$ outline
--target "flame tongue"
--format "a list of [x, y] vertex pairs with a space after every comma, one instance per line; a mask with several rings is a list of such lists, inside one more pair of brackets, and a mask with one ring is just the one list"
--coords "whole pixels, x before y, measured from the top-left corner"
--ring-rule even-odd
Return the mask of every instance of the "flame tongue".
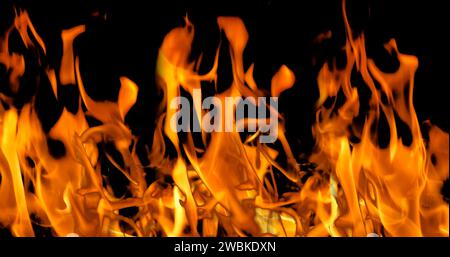
[[[325, 64], [318, 77], [320, 96], [317, 115], [319, 118], [313, 130], [317, 140], [317, 152], [312, 157], [313, 161], [322, 165], [324, 169], [339, 180], [344, 194], [337, 195], [337, 202], [346, 201], [346, 208], [340, 206], [339, 211], [342, 215], [326, 230], [333, 235], [344, 235], [363, 236], [371, 232], [381, 233], [382, 227], [387, 235], [400, 236], [446, 235], [446, 231], [441, 229], [441, 217], [448, 214], [448, 206], [441, 197], [431, 200], [425, 190], [434, 190], [436, 196], [447, 174], [440, 177], [439, 184], [429, 179], [435, 176], [428, 152], [434, 151], [425, 145], [413, 105], [412, 93], [414, 82], [414, 74], [418, 65], [417, 57], [402, 54], [398, 51], [395, 41], [391, 41], [385, 46], [387, 51], [397, 56], [400, 64], [398, 70], [393, 73], [385, 73], [378, 69], [374, 61], [366, 58], [364, 34], [353, 39], [348, 21], [346, 20], [348, 35], [346, 48], [347, 66], [341, 70]], [[365, 84], [371, 92], [370, 109], [365, 118], [365, 122], [359, 133], [359, 143], [350, 143], [351, 127], [355, 128], [354, 118], [360, 114], [360, 106], [358, 88], [353, 86], [350, 81], [351, 71], [356, 68], [361, 75]], [[382, 115], [387, 121], [390, 133], [390, 141], [384, 149], [377, 144], [378, 130], [374, 134], [372, 128], [377, 127]], [[410, 145], [405, 144], [403, 138], [399, 138], [397, 126], [400, 121], [407, 125], [412, 137]], [[330, 109], [324, 106], [324, 99], [338, 96], [338, 92], [342, 92], [346, 100], [340, 107], [335, 102]], [[335, 230], [341, 219], [343, 224]], [[430, 141], [434, 141], [434, 135], [430, 135]], [[380, 84], [380, 89], [376, 88], [375, 83]], [[386, 101], [380, 100], [386, 95]], [[431, 211], [435, 216], [427, 215]], [[444, 162], [449, 158], [444, 156]], [[427, 219], [422, 218], [426, 214]]]
[[[39, 86], [49, 87], [58, 102], [58, 89], [67, 86], [77, 88], [80, 93], [78, 109], [72, 112], [63, 107], [52, 128], [44, 130], [37, 109], [38, 94], [21, 107], [14, 106], [14, 95], [24, 86], [20, 78], [27, 72], [25, 54], [9, 52], [9, 34], [16, 29], [27, 50], [37, 52], [39, 58], [45, 58], [46, 48], [25, 11], [17, 13], [14, 23], [0, 40], [0, 61], [8, 71], [10, 87], [8, 93], [0, 93], [0, 184], [0, 226], [9, 228], [14, 236], [34, 236], [36, 226], [49, 227], [55, 236], [218, 236], [363, 236], [376, 234], [386, 236], [448, 236], [449, 209], [440, 192], [444, 180], [448, 178], [449, 138], [447, 133], [426, 121], [427, 135], [423, 135], [413, 105], [414, 74], [418, 66], [418, 58], [400, 53], [393, 39], [385, 45], [385, 50], [398, 58], [399, 68], [393, 73], [385, 73], [366, 54], [364, 34], [354, 36], [346, 17], [344, 0], [343, 9], [347, 35], [345, 47], [346, 63], [342, 69], [326, 62], [320, 70], [317, 79], [320, 94], [316, 106], [317, 119], [312, 129], [316, 140], [315, 152], [308, 158], [314, 168], [298, 164], [285, 134], [284, 119], [273, 106], [256, 103], [279, 121], [276, 127], [278, 144], [266, 144], [257, 140], [265, 134], [257, 119], [246, 117], [241, 120], [217, 121], [217, 128], [230, 128], [258, 126], [255, 133], [207, 131], [205, 123], [200, 123], [201, 132], [178, 133], [171, 128], [171, 120], [180, 110], [180, 102], [173, 101], [185, 91], [193, 98], [193, 120], [201, 121], [213, 115], [213, 111], [202, 110], [202, 81], [217, 86], [220, 47], [229, 43], [233, 79], [227, 90], [213, 94], [218, 102], [225, 103], [229, 97], [277, 97], [295, 85], [296, 77], [286, 65], [282, 65], [272, 79], [269, 93], [259, 88], [253, 77], [255, 66], [244, 67], [243, 56], [249, 37], [243, 21], [236, 17], [218, 17], [217, 24], [225, 36], [218, 47], [212, 67], [205, 75], [197, 72], [202, 57], [191, 62], [191, 49], [195, 34], [194, 25], [186, 18], [184, 27], [175, 28], [166, 35], [159, 50], [156, 73], [156, 83], [165, 95], [160, 105], [153, 143], [148, 154], [137, 153], [136, 142], [140, 139], [125, 125], [125, 118], [138, 99], [139, 87], [127, 77], [117, 77], [121, 85], [116, 101], [95, 101], [86, 90], [78, 56], [73, 47], [74, 39], [86, 30], [85, 24], [62, 31], [63, 51], [59, 69], [41, 66], [43, 77], [50, 82]], [[126, 195], [116, 195], [115, 184], [108, 180], [112, 172], [117, 172], [128, 183]], [[231, 106], [217, 105], [215, 110], [222, 118], [237, 108], [234, 99]], [[379, 142], [382, 135], [378, 127], [385, 121], [389, 130], [389, 139], [382, 147]], [[147, 156], [153, 171], [144, 171], [140, 156]], [[145, 178], [147, 172], [156, 172], [156, 179], [149, 184]], [[120, 210], [132, 207], [136, 214], [124, 216]], [[352, 73], [360, 74], [363, 83], [353, 83]], [[98, 125], [89, 126], [88, 117], [96, 120]], [[371, 92], [366, 104], [362, 92]], [[408, 136], [400, 130], [400, 126], [405, 126]], [[282, 190], [279, 181], [287, 181]], [[328, 33], [321, 41], [331, 37]], [[277, 162], [285, 156], [285, 162]]]

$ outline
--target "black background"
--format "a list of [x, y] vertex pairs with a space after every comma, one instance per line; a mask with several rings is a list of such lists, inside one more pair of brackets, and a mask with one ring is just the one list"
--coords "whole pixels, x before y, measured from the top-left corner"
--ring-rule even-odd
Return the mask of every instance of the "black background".
[[[387, 256], [395, 254], [407, 256], [431, 251], [440, 253], [445, 252], [449, 241], [448, 238], [228, 238], [224, 239], [210, 238], [13, 238], [0, 238], [0, 245], [2, 249], [21, 254], [44, 254], [48, 256], [60, 256], [70, 254], [77, 256], [105, 255], [110, 256], [233, 256], [268, 256], [272, 257], [297, 256], [326, 256], [331, 255], [360, 256], [364, 255], [375, 256]], [[183, 241], [187, 243], [206, 243], [210, 245], [218, 245], [218, 242], [246, 242], [251, 241], [262, 242], [267, 241], [276, 242], [276, 252], [225, 252], [209, 251], [204, 255], [198, 253], [174, 252], [174, 245]]]
[[[211, 64], [220, 36], [215, 17], [222, 15], [240, 16], [244, 21], [250, 38], [245, 54], [245, 68], [255, 62], [255, 79], [260, 87], [268, 88], [272, 76], [283, 63], [295, 72], [297, 79], [295, 86], [281, 95], [280, 110], [286, 115], [288, 135], [298, 142], [306, 152], [314, 144], [309, 135], [314, 116], [314, 104], [317, 98], [316, 80], [317, 72], [324, 60], [333, 57], [344, 42], [344, 27], [340, 0], [294, 1], [272, 1], [268, 0], [254, 1], [140, 1], [136, 0], [118, 1], [45, 1], [4, 1], [1, 16], [2, 26], [7, 23], [5, 17], [11, 17], [11, 6], [27, 9], [37, 30], [47, 45], [47, 59], [50, 66], [58, 67], [62, 53], [60, 31], [80, 24], [87, 24], [87, 32], [75, 40], [75, 50], [80, 57], [81, 67], [88, 93], [95, 99], [116, 99], [119, 86], [117, 78], [123, 75], [128, 76], [140, 86], [139, 100], [128, 116], [127, 121], [134, 131], [150, 141], [155, 117], [155, 107], [159, 100], [154, 83], [154, 75], [157, 52], [165, 34], [175, 27], [184, 25], [183, 17], [187, 14], [197, 30], [192, 55], [193, 61], [202, 51], [204, 55], [201, 71], [207, 71]], [[378, 51], [381, 46], [391, 38], [396, 38], [400, 52], [415, 55], [419, 58], [419, 68], [416, 75], [414, 101], [420, 122], [428, 119], [448, 132], [448, 113], [446, 88], [448, 84], [448, 72], [444, 7], [440, 1], [424, 1], [351, 0], [347, 3], [350, 22], [355, 32], [364, 31], [368, 44], [368, 53], [382, 62], [390, 62]], [[231, 80], [228, 53], [226, 47], [221, 53], [219, 76], [219, 87], [228, 87]], [[334, 41], [328, 44], [319, 46], [312, 41], [318, 34], [332, 30]], [[65, 105], [76, 103], [76, 92], [63, 93], [67, 99]], [[55, 110], [51, 101], [45, 101], [42, 107], [47, 113]], [[96, 11], [101, 15], [106, 13], [106, 20], [90, 15]], [[319, 60], [317, 65], [313, 65], [312, 58]]]

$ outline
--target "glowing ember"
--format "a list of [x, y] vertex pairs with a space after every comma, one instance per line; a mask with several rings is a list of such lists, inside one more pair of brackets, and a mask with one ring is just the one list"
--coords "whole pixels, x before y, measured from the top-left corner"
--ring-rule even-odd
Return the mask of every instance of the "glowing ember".
[[[80, 67], [81, 58], [74, 53], [73, 40], [86, 31], [84, 24], [62, 31], [63, 53], [59, 69], [53, 70], [44, 63], [46, 48], [25, 11], [17, 11], [13, 24], [0, 39], [0, 61], [7, 69], [10, 94], [0, 93], [0, 192], [0, 225], [9, 229], [14, 236], [34, 236], [33, 223], [50, 228], [55, 236], [271, 236], [449, 236], [449, 207], [439, 191], [449, 174], [449, 135], [427, 121], [427, 140], [423, 135], [413, 105], [414, 74], [418, 66], [418, 58], [400, 53], [394, 39], [385, 45], [387, 51], [398, 58], [399, 68], [394, 73], [385, 73], [366, 55], [364, 34], [354, 36], [346, 17], [345, 0], [343, 6], [347, 37], [345, 47], [346, 63], [343, 69], [325, 62], [317, 78], [320, 96], [317, 102], [317, 118], [312, 130], [316, 140], [315, 150], [308, 159], [315, 167], [306, 169], [297, 162], [284, 133], [284, 119], [271, 104], [258, 104], [269, 116], [277, 119], [277, 141], [281, 148], [257, 140], [265, 135], [263, 117], [235, 120], [231, 125], [257, 128], [256, 132], [243, 134], [234, 129], [224, 132], [205, 130], [199, 131], [201, 140], [193, 140], [198, 136], [188, 131], [181, 135], [171, 127], [170, 120], [177, 115], [178, 107], [170, 104], [184, 90], [194, 99], [202, 96], [201, 81], [207, 81], [217, 85], [220, 45], [209, 73], [199, 75], [196, 63], [189, 60], [195, 28], [186, 17], [184, 27], [175, 28], [166, 35], [159, 50], [157, 62], [157, 85], [165, 94], [160, 105], [153, 144], [145, 154], [160, 178], [149, 184], [135, 146], [140, 137], [132, 134], [125, 121], [126, 115], [136, 102], [140, 87], [127, 77], [121, 77], [117, 101], [95, 101], [86, 92]], [[25, 56], [11, 51], [8, 38], [14, 30], [18, 33], [27, 50], [35, 52], [56, 99], [60, 87], [77, 87], [79, 94], [78, 111], [72, 112], [64, 108], [57, 121], [48, 132], [43, 129], [36, 108], [37, 95], [18, 109], [14, 104], [14, 94], [21, 88], [20, 79], [26, 70]], [[232, 68], [232, 83], [228, 89], [215, 95], [217, 101], [226, 101], [227, 97], [277, 97], [295, 84], [295, 75], [285, 64], [272, 77], [270, 94], [260, 89], [253, 77], [254, 65], [244, 71], [243, 54], [249, 36], [242, 20], [235, 17], [218, 17], [217, 23], [229, 44]], [[127, 197], [116, 197], [113, 191], [114, 184], [102, 177], [101, 144], [112, 144], [118, 154], [103, 153], [107, 159], [128, 180]], [[236, 106], [208, 110], [196, 105], [194, 117], [201, 121], [215, 110], [224, 116]], [[380, 136], [377, 126], [381, 119], [386, 119], [389, 127], [389, 143], [382, 147], [377, 142]], [[279, 195], [275, 173], [279, 173], [297, 187]], [[398, 136], [398, 122], [406, 126], [411, 135], [410, 141]], [[360, 74], [365, 85], [352, 85], [350, 78], [354, 72]], [[119, 214], [120, 209], [136, 207], [138, 212], [130, 217]], [[63, 151], [58, 156], [53, 153], [49, 144], [61, 144]], [[360, 97], [361, 86], [371, 93], [366, 104]], [[100, 125], [88, 126], [87, 117], [96, 119]], [[276, 161], [282, 150], [286, 165]], [[371, 107], [367, 112], [360, 111], [362, 103]], [[162, 177], [170, 177], [174, 183], [165, 183]], [[333, 37], [328, 33], [322, 40]]]

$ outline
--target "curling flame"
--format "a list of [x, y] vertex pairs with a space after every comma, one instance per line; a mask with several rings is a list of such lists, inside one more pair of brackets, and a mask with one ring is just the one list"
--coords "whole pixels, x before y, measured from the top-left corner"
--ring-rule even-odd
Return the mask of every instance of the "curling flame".
[[[449, 135], [429, 122], [425, 122], [422, 130], [413, 106], [414, 75], [418, 65], [417, 58], [399, 52], [395, 40], [388, 42], [384, 48], [399, 60], [399, 68], [393, 73], [384, 72], [366, 54], [364, 34], [354, 36], [346, 17], [345, 0], [343, 6], [347, 37], [345, 47], [346, 63], [343, 69], [327, 62], [322, 66], [317, 78], [320, 96], [317, 102], [317, 119], [312, 129], [316, 140], [315, 150], [309, 158], [311, 168], [298, 164], [285, 134], [284, 119], [272, 106], [258, 106], [276, 114], [278, 121], [277, 145], [262, 144], [257, 140], [263, 132], [259, 130], [255, 133], [206, 131], [178, 133], [170, 128], [170, 117], [176, 115], [178, 106], [172, 106], [172, 100], [186, 92], [193, 98], [203, 98], [201, 84], [208, 81], [219, 100], [229, 97], [278, 96], [295, 85], [296, 77], [286, 65], [282, 65], [272, 79], [269, 93], [259, 87], [253, 77], [255, 65], [244, 68], [243, 55], [249, 37], [243, 21], [236, 17], [218, 17], [217, 24], [224, 36], [218, 47], [212, 66], [207, 74], [200, 74], [197, 67], [201, 60], [190, 60], [195, 26], [186, 18], [184, 27], [175, 28], [165, 36], [157, 57], [156, 84], [165, 95], [158, 112], [153, 144], [146, 155], [153, 170], [146, 170], [136, 150], [137, 136], [128, 128], [125, 117], [138, 100], [139, 87], [128, 77], [118, 77], [121, 86], [116, 101], [96, 101], [88, 95], [80, 68], [81, 59], [73, 47], [73, 41], [87, 29], [84, 24], [62, 31], [63, 53], [59, 69], [48, 68], [44, 61], [46, 49], [25, 11], [18, 12], [12, 25], [0, 39], [0, 61], [8, 72], [9, 91], [0, 95], [0, 226], [9, 229], [14, 236], [35, 236], [36, 229], [49, 228], [54, 236], [365, 236], [372, 233], [384, 236], [448, 236], [449, 208], [439, 191], [449, 174]], [[14, 96], [24, 84], [21, 79], [26, 72], [27, 61], [24, 53], [10, 52], [8, 36], [17, 30], [27, 50], [35, 53], [42, 70], [41, 87], [50, 87], [57, 102], [59, 89], [64, 86], [74, 86], [79, 90], [78, 109], [73, 112], [63, 107], [54, 125], [47, 131], [43, 126], [37, 108], [38, 94], [22, 106], [14, 105]], [[220, 94], [216, 89], [220, 47], [229, 43], [232, 71], [232, 84]], [[128, 181], [126, 194], [117, 196], [108, 177], [111, 172], [118, 172]], [[389, 128], [389, 139], [385, 147], [379, 144], [381, 133], [378, 127], [385, 120]], [[197, 105], [194, 114], [198, 121], [211, 114]], [[279, 190], [281, 175], [289, 185], [287, 192]], [[145, 179], [146, 172], [156, 172], [156, 180], [149, 182]], [[355, 73], [361, 76], [363, 83], [354, 83], [350, 77]], [[132, 215], [125, 215], [121, 210], [132, 208], [138, 210]], [[245, 126], [254, 125], [255, 120], [249, 118], [242, 121]], [[232, 110], [219, 106], [217, 111], [223, 115]], [[362, 91], [371, 93], [367, 103], [362, 96]], [[407, 129], [408, 138], [399, 128], [400, 124]], [[88, 117], [97, 121], [95, 126], [88, 124]], [[286, 162], [278, 162], [279, 156], [286, 156]], [[333, 37], [328, 33], [321, 41]]]

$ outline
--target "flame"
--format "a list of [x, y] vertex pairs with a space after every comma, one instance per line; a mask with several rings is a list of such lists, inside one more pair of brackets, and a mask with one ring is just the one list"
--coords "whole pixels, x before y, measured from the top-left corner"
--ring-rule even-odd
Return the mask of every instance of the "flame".
[[[62, 31], [63, 51], [59, 69], [50, 68], [43, 62], [46, 52], [45, 44], [36, 31], [26, 11], [17, 11], [13, 24], [0, 39], [0, 61], [8, 71], [11, 94], [0, 93], [0, 155], [0, 225], [9, 229], [14, 236], [34, 236], [36, 227], [50, 228], [54, 236], [348, 236], [364, 236], [374, 233], [384, 236], [448, 236], [449, 207], [439, 192], [449, 173], [449, 135], [428, 121], [421, 125], [427, 128], [424, 136], [413, 105], [414, 75], [419, 63], [416, 57], [400, 53], [394, 39], [388, 42], [384, 48], [399, 60], [399, 68], [393, 73], [384, 73], [366, 53], [364, 34], [354, 36], [346, 16], [345, 0], [343, 10], [347, 39], [343, 50], [346, 56], [346, 66], [340, 69], [333, 63], [324, 63], [317, 78], [320, 95], [316, 105], [316, 121], [312, 129], [317, 145], [308, 160], [316, 166], [311, 169], [297, 162], [286, 137], [283, 116], [270, 106], [259, 106], [275, 114], [278, 120], [277, 137], [280, 147], [257, 141], [263, 132], [259, 130], [254, 133], [203, 131], [198, 135], [191, 132], [180, 134], [170, 128], [170, 119], [178, 110], [170, 104], [184, 90], [193, 98], [203, 99], [201, 84], [206, 81], [214, 87], [218, 80], [219, 53], [223, 44], [229, 45], [232, 69], [232, 82], [228, 89], [220, 93], [214, 88], [216, 97], [225, 103], [227, 97], [278, 96], [295, 85], [296, 77], [286, 65], [282, 65], [272, 78], [269, 92], [259, 87], [253, 77], [255, 64], [244, 70], [243, 55], [249, 36], [242, 19], [235, 17], [218, 17], [217, 24], [224, 36], [218, 46], [212, 67], [203, 75], [197, 71], [202, 58], [190, 60], [195, 28], [186, 16], [185, 26], [175, 28], [166, 35], [159, 50], [156, 73], [156, 85], [162, 90], [164, 98], [159, 107], [153, 143], [146, 155], [158, 178], [149, 184], [145, 178], [146, 173], [135, 147], [139, 137], [133, 134], [125, 121], [125, 117], [138, 100], [139, 88], [129, 77], [118, 77], [121, 86], [116, 101], [97, 101], [90, 97], [84, 86], [79, 57], [73, 46], [73, 41], [87, 29], [81, 25]], [[9, 52], [8, 37], [12, 31], [17, 31], [28, 51], [36, 52], [43, 76], [49, 83], [38, 86], [50, 86], [57, 102], [60, 87], [76, 87], [80, 93], [76, 112], [63, 107], [56, 122], [48, 131], [44, 130], [36, 108], [37, 94], [21, 107], [14, 106], [14, 95], [23, 85], [21, 78], [26, 71], [27, 62], [24, 53]], [[105, 172], [119, 172], [128, 180], [127, 195], [116, 196]], [[377, 127], [385, 119], [389, 128], [389, 141], [385, 147], [378, 142], [382, 135]], [[284, 176], [293, 186], [288, 192], [279, 193], [278, 176]], [[199, 121], [210, 114], [196, 104], [194, 116]], [[399, 121], [410, 131], [410, 142], [398, 131]], [[138, 212], [129, 218], [118, 211], [135, 206]], [[350, 78], [356, 71], [365, 83], [354, 85]], [[113, 155], [100, 146], [111, 143], [120, 157]], [[361, 90], [370, 91], [370, 98], [366, 104], [360, 97]], [[101, 158], [105, 159], [116, 169], [105, 171]], [[223, 115], [234, 110], [235, 106], [217, 109]], [[256, 119], [245, 118], [244, 126], [256, 125]], [[97, 120], [100, 125], [89, 126], [87, 117]], [[278, 156], [286, 156], [286, 165], [277, 161]], [[174, 183], [166, 183], [164, 177], [170, 177]], [[319, 41], [333, 37], [329, 33]], [[230, 126], [236, 127], [239, 121], [233, 121]], [[229, 126], [220, 122], [219, 127]]]

